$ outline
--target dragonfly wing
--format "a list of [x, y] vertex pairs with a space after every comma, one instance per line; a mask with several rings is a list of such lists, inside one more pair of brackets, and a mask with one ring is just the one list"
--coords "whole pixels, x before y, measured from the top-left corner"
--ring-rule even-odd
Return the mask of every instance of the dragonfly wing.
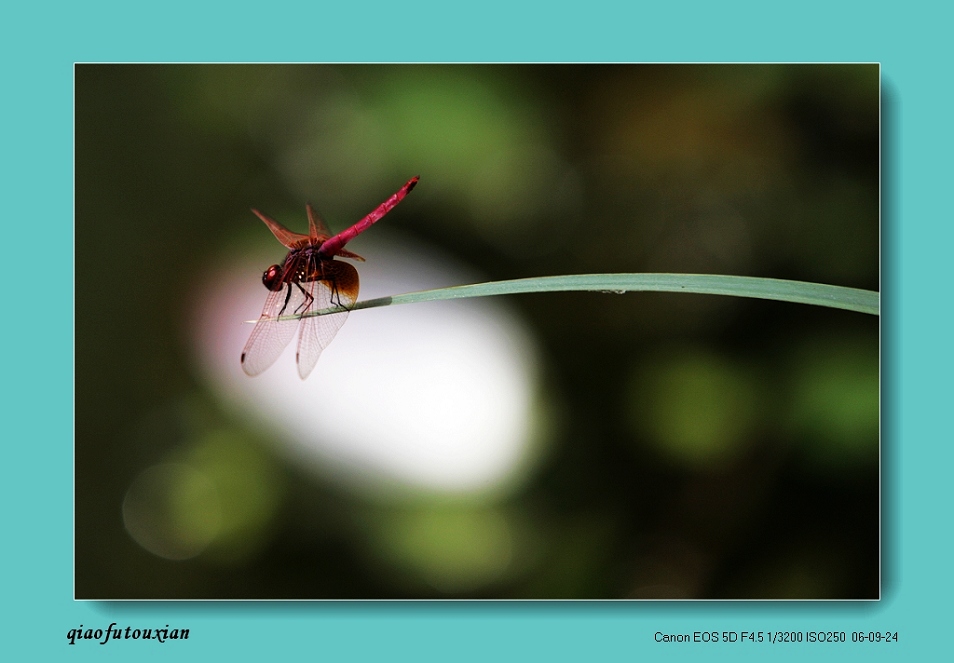
[[304, 243], [309, 242], [309, 236], [296, 233], [287, 229], [280, 223], [256, 209], [250, 210], [263, 221], [272, 233], [281, 244], [290, 249], [298, 248]]
[[301, 321], [292, 317], [298, 308], [302, 306], [306, 300], [305, 296], [295, 284], [286, 284], [282, 289], [270, 292], [260, 318], [256, 323], [242, 353], [241, 361], [244, 372], [252, 377], [268, 369], [277, 359], [294, 336]]
[[[340, 306], [350, 310], [357, 298], [359, 286], [358, 273], [352, 265], [339, 261], [325, 260], [322, 264], [324, 278], [303, 284], [313, 298], [309, 311], [317, 311], [334, 306]], [[342, 312], [318, 316], [309, 316], [302, 319], [297, 358], [298, 371], [301, 378], [305, 379], [314, 368], [322, 351], [329, 345], [347, 318], [348, 310]]]
[[309, 221], [309, 233], [312, 240], [320, 239], [325, 240], [329, 238], [331, 233], [321, 216], [310, 204], [306, 204], [306, 208]]

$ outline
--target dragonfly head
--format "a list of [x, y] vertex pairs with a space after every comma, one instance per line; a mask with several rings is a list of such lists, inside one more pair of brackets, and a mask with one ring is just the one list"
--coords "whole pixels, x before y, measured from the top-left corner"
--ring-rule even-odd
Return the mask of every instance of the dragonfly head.
[[278, 291], [283, 287], [282, 278], [282, 270], [280, 266], [276, 264], [267, 268], [263, 274], [262, 279], [263, 284], [271, 291]]

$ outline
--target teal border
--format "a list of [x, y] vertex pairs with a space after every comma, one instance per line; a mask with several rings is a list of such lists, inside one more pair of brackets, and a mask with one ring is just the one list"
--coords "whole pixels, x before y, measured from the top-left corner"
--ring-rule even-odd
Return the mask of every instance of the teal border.
[[[908, 654], [921, 661], [945, 650], [949, 636], [951, 436], [947, 433], [950, 398], [949, 307], [938, 304], [931, 289], [951, 278], [943, 252], [952, 245], [949, 205], [942, 205], [951, 174], [950, 9], [915, 1], [892, 10], [861, 2], [808, 2], [778, 6], [759, 2], [678, 2], [645, 7], [630, 3], [481, 2], [464, 5], [432, 1], [392, 3], [185, 3], [174, 0], [159, 4], [92, 2], [66, 6], [18, 4], [4, 11], [2, 134], [4, 240], [0, 245], [5, 273], [3, 434], [2, 493], [4, 524], [1, 653], [20, 652], [19, 660], [116, 658], [206, 660], [217, 654], [237, 660], [300, 656], [308, 660], [551, 660], [725, 659], [834, 660], [849, 655], [889, 661]], [[884, 598], [876, 603], [87, 603], [72, 601], [72, 78], [74, 61], [881, 61], [883, 93], [883, 322]], [[663, 645], [653, 642], [654, 631], [888, 630], [901, 632], [898, 644], [790, 645]], [[103, 629], [113, 621], [121, 625], [190, 627], [189, 642], [66, 645], [66, 632], [81, 625]], [[54, 302], [46, 311], [30, 304]]]

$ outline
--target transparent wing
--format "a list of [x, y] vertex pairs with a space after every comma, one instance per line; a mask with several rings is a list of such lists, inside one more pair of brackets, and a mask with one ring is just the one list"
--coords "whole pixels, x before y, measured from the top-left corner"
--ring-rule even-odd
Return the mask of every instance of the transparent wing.
[[[357, 298], [359, 287], [358, 273], [352, 265], [339, 261], [327, 260], [322, 263], [323, 279], [302, 284], [313, 299], [307, 311], [316, 311], [334, 306], [349, 308], [354, 305]], [[347, 318], [348, 311], [337, 313], [303, 318], [296, 359], [300, 378], [305, 379], [314, 368], [322, 351], [329, 345]]]
[[244, 372], [252, 377], [268, 369], [277, 359], [294, 336], [301, 322], [297, 319], [287, 317], [300, 313], [306, 301], [306, 297], [295, 284], [286, 284], [281, 290], [269, 292], [261, 317], [255, 325], [242, 353], [241, 361]]

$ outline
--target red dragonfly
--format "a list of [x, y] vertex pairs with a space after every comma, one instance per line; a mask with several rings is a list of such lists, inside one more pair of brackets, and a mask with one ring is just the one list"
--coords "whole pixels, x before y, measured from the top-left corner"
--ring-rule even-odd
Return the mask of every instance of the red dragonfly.
[[[264, 271], [262, 280], [269, 293], [262, 312], [242, 353], [241, 361], [244, 372], [251, 376], [259, 375], [274, 363], [300, 327], [296, 358], [299, 376], [304, 380], [314, 368], [322, 351], [332, 340], [347, 318], [348, 311], [355, 303], [359, 289], [359, 278], [356, 270], [351, 264], [334, 259], [338, 257], [364, 261], [363, 257], [343, 249], [347, 243], [378, 221], [400, 202], [415, 186], [420, 177], [413, 177], [396, 192], [353, 226], [333, 236], [319, 215], [308, 204], [309, 235], [293, 233], [258, 210], [251, 209], [268, 227], [273, 234], [289, 251], [281, 265], [273, 265]], [[308, 313], [334, 306], [341, 307], [343, 311], [326, 315], [301, 317]]]

